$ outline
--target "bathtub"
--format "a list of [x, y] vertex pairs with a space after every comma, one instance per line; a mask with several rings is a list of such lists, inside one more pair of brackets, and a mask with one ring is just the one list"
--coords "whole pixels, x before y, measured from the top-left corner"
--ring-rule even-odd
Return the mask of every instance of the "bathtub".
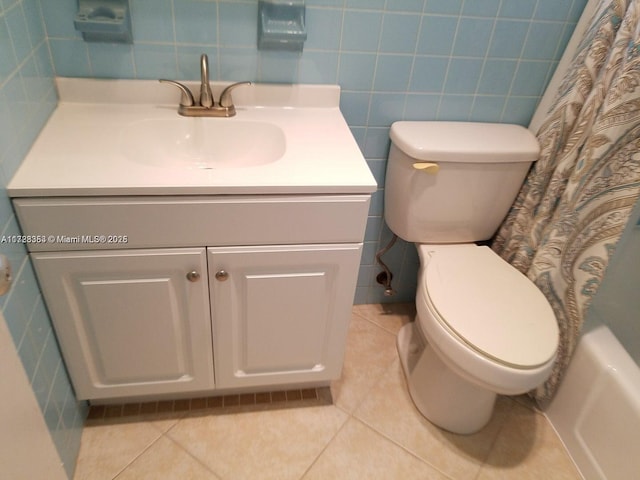
[[627, 480], [640, 477], [640, 456], [637, 449], [640, 444], [640, 369], [606, 326], [600, 326], [584, 334], [577, 347], [575, 354], [555, 398], [546, 412], [547, 417], [564, 443], [576, 465], [585, 479]]

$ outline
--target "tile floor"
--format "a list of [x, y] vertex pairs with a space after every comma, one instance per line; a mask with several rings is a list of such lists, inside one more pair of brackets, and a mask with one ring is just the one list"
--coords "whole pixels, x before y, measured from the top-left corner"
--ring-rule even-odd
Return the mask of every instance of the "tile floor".
[[198, 479], [223, 480], [302, 479], [386, 479], [480, 480], [495, 479], [577, 479], [581, 478], [546, 418], [531, 407], [526, 398], [499, 398], [495, 416], [485, 430], [470, 436], [459, 436], [442, 431], [423, 419], [415, 409], [408, 394], [395, 349], [395, 332], [412, 317], [411, 305], [360, 305], [354, 307], [342, 379], [331, 384], [331, 395], [297, 402], [245, 405], [129, 416], [118, 419], [89, 420], [84, 430], [75, 480], [125, 479]]

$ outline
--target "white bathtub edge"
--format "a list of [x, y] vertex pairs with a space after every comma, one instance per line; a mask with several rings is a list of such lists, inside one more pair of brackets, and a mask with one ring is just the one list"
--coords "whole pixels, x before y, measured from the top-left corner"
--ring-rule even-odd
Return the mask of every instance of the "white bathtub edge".
[[629, 456], [629, 445], [640, 445], [640, 370], [616, 338], [606, 326], [599, 326], [582, 337], [563, 382], [555, 398], [547, 410], [546, 415], [566, 447], [577, 467], [585, 479], [624, 480], [634, 477], [640, 469], [640, 456]]

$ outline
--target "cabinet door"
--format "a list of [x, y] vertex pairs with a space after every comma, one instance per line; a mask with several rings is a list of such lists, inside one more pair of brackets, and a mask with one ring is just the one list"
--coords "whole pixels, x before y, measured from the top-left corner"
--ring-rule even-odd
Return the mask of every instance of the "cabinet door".
[[42, 289], [79, 399], [98, 399], [194, 391], [213, 388], [213, 370], [206, 258], [205, 249], [175, 249], [171, 250], [136, 250], [122, 251], [32, 254]]
[[335, 245], [240, 247], [208, 248], [216, 378], [218, 388], [248, 387], [310, 382], [323, 382], [340, 377], [362, 244]]

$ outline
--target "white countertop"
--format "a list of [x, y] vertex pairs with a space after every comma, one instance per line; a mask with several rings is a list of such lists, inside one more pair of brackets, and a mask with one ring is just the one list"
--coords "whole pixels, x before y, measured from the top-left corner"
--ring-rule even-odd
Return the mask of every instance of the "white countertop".
[[[376, 183], [339, 109], [339, 87], [316, 85], [275, 85], [261, 84], [240, 87], [232, 93], [238, 114], [231, 118], [206, 118], [198, 119], [179, 117], [177, 110], [180, 95], [176, 88], [153, 81], [77, 79], [58, 79], [59, 104], [8, 186], [11, 197], [64, 196], [270, 194], [307, 194], [370, 193], [376, 190]], [[285, 150], [283, 156], [274, 162], [253, 166], [200, 169], [181, 166], [161, 166], [135, 161], [122, 151], [122, 137], [128, 124], [143, 119], [171, 119], [182, 118], [186, 121], [210, 122], [214, 128], [216, 122], [266, 122], [277, 126], [284, 132]], [[216, 98], [221, 87], [213, 84]], [[189, 83], [195, 94], [198, 87]]]

